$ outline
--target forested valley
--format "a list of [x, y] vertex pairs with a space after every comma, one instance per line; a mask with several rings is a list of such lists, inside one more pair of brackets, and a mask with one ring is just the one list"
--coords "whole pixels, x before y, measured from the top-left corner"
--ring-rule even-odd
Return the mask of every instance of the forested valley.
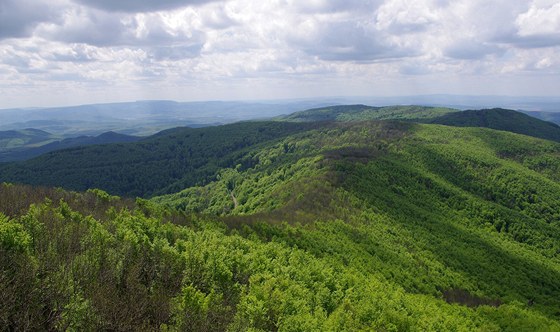
[[52, 152], [24, 162], [1, 164], [0, 170], [0, 239], [0, 330], [153, 331], [560, 331], [560, 146], [557, 126], [502, 109], [462, 112], [449, 109], [417, 107], [374, 108], [355, 105], [311, 110], [264, 122], [243, 122], [218, 127], [172, 129], [136, 142], [80, 147]]

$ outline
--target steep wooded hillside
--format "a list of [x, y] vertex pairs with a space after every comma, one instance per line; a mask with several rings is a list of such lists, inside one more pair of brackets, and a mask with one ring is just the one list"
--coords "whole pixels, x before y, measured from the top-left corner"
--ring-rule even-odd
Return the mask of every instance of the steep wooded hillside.
[[80, 180], [98, 178], [105, 187], [116, 171], [132, 190], [167, 191], [175, 193], [137, 201], [120, 198], [93, 188], [84, 193], [7, 184], [0, 185], [0, 325], [12, 330], [25, 326], [30, 329], [243, 331], [250, 330], [311, 331], [408, 330], [556, 331], [560, 329], [560, 143], [493, 129], [390, 121], [248, 122], [213, 128], [168, 130], [141, 142], [65, 150], [3, 169], [10, 171], [23, 168], [48, 178], [48, 172], [70, 172], [83, 187], [93, 186]]
[[[222, 215], [232, 228], [249, 222], [260, 236], [311, 250], [318, 255], [335, 255], [354, 267], [393, 281], [408, 291], [426, 294], [441, 294], [490, 303], [526, 303], [548, 315], [556, 315], [559, 264], [560, 260], [560, 176], [560, 144], [516, 134], [480, 128], [458, 128], [436, 125], [420, 125], [385, 122], [363, 122], [334, 126], [291, 136], [252, 155], [255, 166], [246, 170], [224, 169], [216, 181], [202, 187], [193, 187], [176, 194], [155, 198], [156, 202], [186, 211]], [[304, 224], [295, 226], [269, 226], [271, 222]]]
[[488, 129], [391, 122], [336, 123], [296, 133], [255, 146], [240, 157], [238, 165], [220, 168], [214, 182], [172, 195], [134, 202], [91, 189], [86, 193], [70, 193], [63, 190], [6, 185], [0, 186], [0, 280], [0, 321], [3, 326], [42, 329], [232, 330], [331, 331], [352, 330], [417, 330], [554, 331], [559, 329], [560, 269], [559, 215], [560, 208], [559, 143]]
[[465, 127], [483, 127], [512, 132], [560, 142], [560, 127], [556, 124], [538, 119], [523, 113], [511, 110], [497, 108], [495, 109], [469, 110], [461, 112], [451, 113], [427, 121], [425, 122]]

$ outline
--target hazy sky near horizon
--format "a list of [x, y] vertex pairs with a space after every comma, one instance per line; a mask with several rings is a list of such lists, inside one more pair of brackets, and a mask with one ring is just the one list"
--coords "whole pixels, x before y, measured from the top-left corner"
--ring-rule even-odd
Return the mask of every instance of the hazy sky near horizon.
[[269, 99], [327, 96], [387, 96], [424, 94], [535, 95], [560, 96], [560, 2], [556, 0], [306, 0], [119, 0], [0, 0], [0, 107], [54, 106], [147, 99], [200, 100]]

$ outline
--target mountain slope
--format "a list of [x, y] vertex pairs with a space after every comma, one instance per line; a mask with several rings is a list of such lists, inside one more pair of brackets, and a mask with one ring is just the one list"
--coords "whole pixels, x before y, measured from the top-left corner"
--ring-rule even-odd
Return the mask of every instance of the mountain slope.
[[495, 108], [496, 109], [472, 110], [447, 114], [437, 118], [427, 121], [427, 122], [454, 126], [469, 127], [483, 127], [513, 132], [530, 136], [547, 139], [560, 142], [560, 127], [556, 124], [538, 119], [517, 111]]
[[[256, 234], [302, 248], [322, 257], [327, 253], [341, 259], [354, 268], [397, 283], [407, 291], [453, 298], [454, 294], [483, 303], [531, 303], [534, 309], [552, 317], [556, 314], [560, 296], [560, 214], [559, 144], [515, 134], [479, 128], [458, 128], [435, 125], [376, 123], [345, 124], [294, 135], [252, 154], [252, 159], [260, 162], [248, 170], [224, 169], [218, 180], [203, 187], [188, 188], [180, 193], [154, 198], [156, 202], [187, 211], [223, 215], [232, 227], [257, 222]], [[258, 221], [304, 223], [310, 226], [264, 226]]]
[[[319, 222], [305, 226], [274, 225], [269, 223], [238, 224], [239, 229], [228, 229], [222, 221], [207, 217], [186, 216], [154, 206], [143, 200], [132, 202], [97, 191], [71, 193], [58, 189], [34, 188], [0, 184], [0, 210], [9, 216], [0, 215], [0, 323], [5, 329], [16, 330], [24, 327], [34, 330], [160, 330], [235, 331], [259, 330], [298, 331], [351, 331], [396, 330], [427, 331], [445, 330], [518, 331], [557, 331], [560, 327], [558, 321], [545, 315], [537, 305], [531, 306], [509, 299], [498, 300], [484, 298], [484, 292], [433, 289], [434, 281], [459, 285], [461, 280], [473, 286], [470, 291], [486, 287], [475, 278], [482, 274], [490, 275], [496, 271], [477, 270], [478, 275], [464, 275], [438, 260], [447, 252], [436, 254], [424, 249], [424, 233], [411, 234], [382, 215], [373, 216], [368, 212], [363, 223], [355, 220]], [[501, 267], [521, 263], [516, 275], [532, 274], [536, 278], [547, 269], [524, 264], [532, 257], [517, 255], [517, 260], [483, 241], [472, 241], [473, 235], [465, 235], [476, 247], [462, 257], [467, 260], [501, 258], [492, 264]], [[486, 249], [488, 257], [468, 257], [470, 253]], [[417, 274], [413, 284], [402, 284], [408, 273]], [[511, 278], [505, 278], [502, 288], [510, 287]], [[544, 287], [551, 281], [545, 277], [540, 287]], [[18, 209], [13, 209], [13, 201], [18, 203]]]
[[492, 109], [459, 111], [454, 109], [437, 107], [413, 106], [402, 106], [374, 107], [363, 105], [343, 105], [312, 109], [295, 113], [279, 118], [280, 120], [301, 122], [314, 121], [354, 121], [377, 120], [396, 120], [440, 124], [464, 127], [483, 127], [512, 132], [556, 141], [560, 141], [560, 127], [556, 124], [538, 119], [516, 111], [496, 108]]
[[[133, 203], [94, 189], [82, 194], [9, 185], [0, 185], [0, 211], [10, 217], [0, 216], [0, 280], [11, 281], [0, 284], [0, 320], [3, 326], [17, 326], [15, 319], [29, 320], [26, 326], [67, 327], [79, 330], [133, 329], [140, 330], [308, 330], [409, 330], [556, 331], [560, 329], [560, 143], [492, 129], [388, 121], [334, 122], [312, 123], [247, 123], [213, 128], [169, 130], [137, 143], [60, 151], [69, 163], [97, 150], [115, 164], [110, 166], [140, 176], [132, 167], [154, 162], [142, 179], [154, 187], [159, 173], [164, 175], [171, 160], [158, 158], [190, 151], [182, 179], [168, 177], [182, 192]], [[99, 177], [101, 164], [90, 157], [80, 161], [94, 161], [91, 172]], [[87, 178], [88, 168], [77, 163], [74, 172]]]
[[74, 190], [86, 190], [90, 188], [101, 188], [113, 194], [128, 196], [149, 196], [155, 193], [174, 192], [186, 187], [205, 182], [213, 177], [219, 167], [236, 165], [239, 157], [236, 153], [243, 154], [243, 149], [259, 143], [283, 137], [295, 132], [306, 130], [316, 125], [311, 123], [305, 124], [270, 122], [266, 123], [254, 122], [246, 122], [229, 125], [194, 129], [190, 128], [180, 128], [168, 130], [134, 143], [85, 146], [55, 151], [27, 161], [0, 165], [0, 181], [15, 182], [37, 185], [58, 186]]
[[38, 185], [59, 186], [75, 190], [86, 190], [92, 187], [100, 188], [116, 195], [146, 197], [179, 191], [186, 188], [213, 180], [220, 168], [240, 165], [245, 168], [251, 166], [254, 161], [247, 159], [241, 160], [254, 144], [260, 144], [319, 126], [330, 126], [330, 121], [351, 122], [375, 119], [394, 119], [410, 122], [439, 123], [458, 126], [478, 126], [510, 131], [553, 140], [560, 140], [560, 128], [556, 125], [538, 120], [517, 112], [499, 109], [461, 112], [449, 109], [412, 106], [387, 107], [377, 108], [359, 105], [329, 107], [297, 113], [274, 122], [251, 122], [197, 129], [183, 128], [167, 130], [135, 143], [85, 147], [81, 147], [53, 152], [28, 161], [15, 164], [0, 165], [0, 180]]
[[18, 130], [0, 131], [0, 153], [14, 149], [36, 147], [47, 144], [56, 140], [60, 139], [60, 137], [41, 130], [33, 129], [30, 128], [22, 130]]
[[311, 121], [354, 121], [377, 120], [402, 120], [406, 121], [428, 119], [441, 116], [450, 113], [458, 112], [458, 110], [440, 107], [410, 106], [397, 106], [375, 107], [363, 105], [341, 105], [339, 106], [333, 106], [311, 109], [294, 113], [290, 115], [278, 118], [281, 120], [302, 122]]
[[47, 141], [41, 141], [42, 145], [38, 146], [29, 144], [15, 148], [8, 149], [5, 151], [0, 152], [0, 162], [4, 162], [24, 160], [33, 158], [49, 152], [73, 147], [82, 146], [102, 144], [119, 143], [134, 142], [140, 140], [140, 137], [131, 136], [120, 134], [113, 132], [107, 132], [97, 136], [83, 136], [72, 138], [60, 139], [53, 135], [49, 135]]

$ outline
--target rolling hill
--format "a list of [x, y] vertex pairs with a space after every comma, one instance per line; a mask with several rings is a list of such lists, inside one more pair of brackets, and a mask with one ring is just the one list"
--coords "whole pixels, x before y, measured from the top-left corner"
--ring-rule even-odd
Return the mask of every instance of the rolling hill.
[[11, 146], [0, 152], [0, 162], [20, 161], [33, 158], [49, 152], [73, 147], [93, 145], [116, 143], [134, 142], [140, 140], [140, 137], [131, 136], [112, 132], [107, 132], [97, 136], [81, 136], [73, 138], [67, 138], [63, 139], [54, 135], [38, 130], [28, 128], [27, 132], [40, 133], [40, 138], [36, 138], [23, 145]]
[[516, 111], [496, 108], [494, 109], [470, 110], [446, 114], [442, 116], [426, 121], [429, 122], [454, 126], [469, 127], [482, 127], [513, 132], [526, 135], [560, 142], [560, 127], [556, 124], [535, 118], [526, 114]]
[[312, 121], [355, 121], [378, 120], [393, 120], [440, 124], [463, 127], [481, 127], [512, 132], [545, 139], [560, 141], [560, 128], [557, 124], [539, 119], [517, 111], [498, 108], [490, 109], [460, 111], [455, 109], [438, 107], [416, 106], [399, 106], [377, 107], [362, 105], [340, 105], [313, 109], [297, 112], [287, 116], [279, 117], [278, 120], [285, 121], [305, 122]]
[[83, 146], [55, 151], [24, 162], [0, 165], [0, 181], [63, 187], [69, 189], [83, 191], [93, 187], [105, 190], [113, 194], [131, 197], [137, 196], [146, 197], [177, 192], [182, 189], [205, 183], [214, 179], [221, 168], [239, 165], [244, 168], [250, 167], [255, 161], [244, 157], [256, 145], [272, 141], [319, 126], [330, 126], [337, 122], [357, 122], [371, 120], [398, 120], [406, 122], [417, 122], [438, 123], [457, 126], [472, 126], [487, 127], [556, 140], [560, 137], [560, 128], [553, 124], [535, 119], [518, 112], [498, 109], [462, 112], [450, 109], [417, 106], [383, 107], [379, 108], [360, 105], [326, 107], [300, 112], [268, 122], [243, 122], [227, 125], [202, 128], [179, 128], [166, 130], [137, 142], [122, 144]]
[[438, 117], [446, 114], [458, 112], [458, 110], [440, 107], [414, 106], [397, 106], [377, 107], [362, 105], [345, 105], [331, 106], [311, 109], [294, 113], [286, 116], [278, 117], [279, 120], [300, 122], [313, 121], [353, 121], [376, 120], [391, 120], [414, 121]]
[[11, 150], [18, 149], [38, 147], [61, 139], [61, 137], [41, 130], [29, 128], [28, 129], [18, 130], [0, 131], [0, 153]]
[[[211, 128], [170, 130], [140, 142], [65, 150], [33, 160], [35, 166], [72, 164], [64, 172], [101, 177], [98, 168], [123, 169], [156, 187], [158, 173], [164, 173], [171, 160], [157, 158], [190, 151], [182, 174], [159, 186], [169, 188], [172, 182], [183, 190], [146, 200], [118, 198], [96, 189], [81, 193], [16, 185], [0, 184], [0, 281], [0, 318], [1, 325], [13, 328], [24, 325], [34, 329], [119, 330], [244, 330], [315, 331], [407, 330], [556, 331], [560, 329], [560, 157], [560, 143], [494, 129], [389, 121], [323, 121], [319, 122], [253, 122]], [[136, 173], [128, 163], [153, 166], [151, 173]], [[27, 168], [30, 162], [13, 165]], [[93, 167], [79, 166], [85, 160]]]
[[314, 127], [313, 123], [304, 124], [275, 122], [246, 122], [228, 125], [203, 128], [180, 128], [167, 130], [137, 142], [87, 146], [83, 146], [51, 152], [30, 160], [0, 165], [0, 181], [25, 183], [34, 185], [57, 186], [73, 190], [85, 191], [90, 188], [100, 188], [117, 195], [146, 197], [159, 193], [175, 192], [186, 187], [206, 182], [214, 177], [217, 170], [221, 167], [235, 166], [246, 149], [260, 143], [272, 140]]

